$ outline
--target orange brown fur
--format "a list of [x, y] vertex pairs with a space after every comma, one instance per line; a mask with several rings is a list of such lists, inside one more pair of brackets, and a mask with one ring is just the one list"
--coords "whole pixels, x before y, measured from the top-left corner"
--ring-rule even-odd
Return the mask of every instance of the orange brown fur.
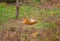
[[24, 18], [23, 23], [28, 25], [32, 25], [38, 22], [34, 21], [33, 22], [28, 20], [29, 19]]

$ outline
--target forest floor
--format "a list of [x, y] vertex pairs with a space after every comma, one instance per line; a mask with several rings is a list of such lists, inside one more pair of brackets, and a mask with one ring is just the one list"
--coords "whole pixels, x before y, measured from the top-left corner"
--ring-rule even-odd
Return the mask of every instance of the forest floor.
[[[60, 22], [60, 8], [56, 8], [46, 9], [40, 9], [40, 8], [27, 5], [24, 4], [20, 6], [20, 12], [18, 20], [15, 19], [15, 11], [16, 13], [15, 9], [16, 11], [15, 5], [6, 5], [6, 3], [2, 3], [1, 5], [0, 3], [0, 41], [60, 41], [60, 25], [59, 27], [60, 23], [59, 20]], [[37, 22], [39, 23], [37, 23], [34, 25], [26, 25], [22, 23], [22, 21], [24, 17], [29, 18], [33, 18], [39, 21]]]

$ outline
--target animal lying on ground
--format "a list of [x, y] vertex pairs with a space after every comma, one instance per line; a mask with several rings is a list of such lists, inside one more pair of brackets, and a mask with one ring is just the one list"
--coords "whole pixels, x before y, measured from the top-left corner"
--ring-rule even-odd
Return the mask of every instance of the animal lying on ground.
[[33, 25], [37, 23], [37, 21], [33, 19], [27, 20], [29, 19], [25, 18], [23, 19], [23, 23], [29, 25]]

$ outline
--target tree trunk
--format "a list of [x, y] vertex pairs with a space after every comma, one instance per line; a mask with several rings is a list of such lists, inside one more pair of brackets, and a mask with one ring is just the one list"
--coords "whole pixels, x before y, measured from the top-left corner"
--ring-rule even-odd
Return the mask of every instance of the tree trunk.
[[19, 11], [19, 0], [16, 0], [16, 19], [18, 19]]

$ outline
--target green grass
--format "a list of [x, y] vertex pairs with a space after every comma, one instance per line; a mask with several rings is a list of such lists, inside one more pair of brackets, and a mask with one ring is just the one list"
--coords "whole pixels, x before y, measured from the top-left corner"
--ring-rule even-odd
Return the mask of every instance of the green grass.
[[[29, 6], [23, 4], [23, 5], [20, 6], [20, 9], [19, 18], [27, 17], [28, 18], [38, 18], [39, 23], [36, 24], [35, 27], [40, 28], [44, 27], [48, 27], [49, 23], [41, 23], [42, 19], [49, 16], [52, 16], [52, 14], [56, 14], [58, 17], [60, 14], [60, 9], [59, 8], [47, 9], [42, 10], [44, 9], [40, 9], [36, 7], [31, 6], [27, 5]], [[8, 20], [9, 18], [14, 19], [15, 19], [15, 15], [16, 11], [15, 5], [7, 5], [6, 7], [6, 3], [1, 3], [0, 6], [0, 23]], [[41, 15], [43, 16], [38, 16]]]
[[[44, 21], [44, 20], [46, 17], [52, 16], [54, 13], [56, 16], [60, 16], [60, 8], [52, 8], [52, 9], [40, 9], [36, 7], [31, 6], [23, 4], [20, 6], [20, 9], [19, 9], [19, 20], [21, 18], [27, 17], [27, 18], [34, 18], [38, 20], [38, 23], [35, 24], [35, 25], [29, 26], [29, 25], [26, 26], [26, 25], [20, 25], [20, 22], [15, 23], [14, 19], [15, 19], [15, 16], [17, 16], [15, 15], [16, 14], [16, 8], [15, 8], [15, 5], [6, 5], [6, 3], [2, 3], [0, 4], [0, 24], [2, 24], [2, 25], [0, 25], [0, 31], [3, 31], [3, 28], [9, 30], [11, 27], [16, 27], [17, 30], [20, 31], [21, 30], [20, 27], [23, 28], [22, 31], [24, 30], [25, 32], [22, 33], [22, 37], [21, 38], [25, 38], [27, 36], [29, 37], [27, 34], [29, 33], [29, 35], [31, 34], [34, 33], [35, 31], [34, 31], [34, 29], [29, 29], [33, 27], [35, 27], [38, 31], [35, 32], [38, 32], [39, 34], [38, 35], [39, 35], [39, 37], [37, 37], [40, 41], [43, 41], [41, 40], [42, 38], [44, 41], [49, 41], [52, 40], [52, 41], [57, 41], [59, 37], [59, 35], [60, 35], [59, 30], [60, 30], [59, 26], [56, 26], [55, 21], [52, 21], [52, 22], [41, 22]], [[8, 20], [10, 21], [9, 19], [13, 19], [13, 21], [10, 22], [8, 22]], [[20, 32], [17, 32], [19, 36], [21, 33]], [[40, 29], [42, 29], [43, 30], [42, 33], [40, 33], [41, 30]], [[43, 37], [44, 35], [47, 35], [45, 37]], [[41, 34], [42, 36], [40, 36], [39, 34]], [[52, 30], [52, 32], [49, 31]], [[46, 30], [45, 32], [44, 30]], [[41, 39], [39, 37], [41, 37]], [[33, 38], [30, 38], [33, 39]], [[37, 1], [37, 0], [36, 0]], [[14, 21], [14, 22], [13, 21]], [[19, 28], [19, 29], [18, 28]], [[43, 28], [43, 29], [42, 28]], [[46, 28], [46, 29], [45, 29]], [[49, 28], [50, 28], [50, 29]], [[5, 30], [4, 30], [5, 31]], [[6, 31], [7, 32], [7, 31]], [[26, 31], [27, 31], [27, 32]], [[26, 33], [25, 32], [26, 32]], [[20, 33], [20, 34], [19, 34]], [[31, 37], [31, 36], [30, 36]], [[43, 37], [43, 38], [42, 37]], [[58, 38], [57, 38], [58, 37]], [[14, 40], [14, 39], [13, 39]], [[33, 41], [33, 40], [32, 41]]]
[[8, 18], [14, 18], [15, 16], [15, 7], [13, 6], [6, 6], [6, 3], [2, 3], [1, 5], [0, 3], [0, 22], [2, 22], [8, 20]]

